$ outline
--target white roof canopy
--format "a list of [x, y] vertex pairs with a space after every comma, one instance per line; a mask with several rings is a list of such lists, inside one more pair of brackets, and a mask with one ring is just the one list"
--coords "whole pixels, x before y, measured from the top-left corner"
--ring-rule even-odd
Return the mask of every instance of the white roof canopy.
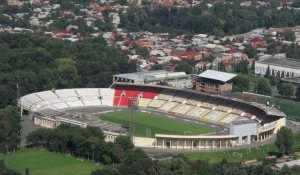
[[236, 76], [238, 74], [235, 74], [223, 72], [211, 70], [206, 70], [206, 71], [198, 75], [198, 77], [205, 78], [207, 78], [217, 80], [224, 82], [226, 82], [230, 80]]

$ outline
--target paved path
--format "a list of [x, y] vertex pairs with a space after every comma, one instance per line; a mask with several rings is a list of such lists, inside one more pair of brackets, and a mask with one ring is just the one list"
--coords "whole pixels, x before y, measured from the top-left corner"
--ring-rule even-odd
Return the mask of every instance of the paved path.
[[21, 146], [26, 146], [26, 139], [27, 135], [33, 131], [37, 130], [39, 127], [40, 129], [40, 127], [34, 124], [28, 117], [28, 116], [23, 115], [22, 117], [23, 121], [21, 123], [22, 128], [21, 129], [21, 137], [20, 135], [21, 143], [20, 141]]

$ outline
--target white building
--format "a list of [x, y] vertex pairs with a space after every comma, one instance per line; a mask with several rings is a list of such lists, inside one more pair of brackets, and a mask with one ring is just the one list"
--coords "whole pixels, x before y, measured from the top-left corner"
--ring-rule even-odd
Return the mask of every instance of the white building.
[[270, 74], [276, 76], [277, 72], [280, 72], [280, 75], [284, 75], [284, 79], [286, 77], [296, 77], [300, 76], [300, 61], [291, 59], [281, 59], [272, 58], [264, 60], [255, 62], [255, 74], [260, 75], [265, 75], [266, 72], [268, 68], [269, 65], [270, 69]]

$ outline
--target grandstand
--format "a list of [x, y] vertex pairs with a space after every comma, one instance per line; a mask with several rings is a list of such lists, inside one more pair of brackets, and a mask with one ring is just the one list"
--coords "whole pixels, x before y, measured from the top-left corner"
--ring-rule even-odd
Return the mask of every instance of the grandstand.
[[158, 93], [158, 99], [162, 100], [166, 100], [168, 101], [174, 96], [176, 96], [174, 95], [178, 92], [177, 90], [169, 89], [163, 89], [159, 95]]
[[[35, 123], [46, 127], [48, 126], [52, 128], [56, 126], [60, 123], [65, 123], [82, 126], [99, 126], [106, 132], [114, 132], [118, 133], [125, 132], [124, 128], [119, 125], [98, 120], [91, 115], [80, 115], [67, 112], [70, 109], [78, 109], [90, 107], [94, 107], [100, 109], [99, 107], [127, 107], [130, 99], [140, 98], [138, 106], [150, 110], [157, 110], [171, 114], [193, 119], [193, 121], [204, 121], [215, 124], [220, 124], [227, 128], [233, 122], [240, 122], [249, 120], [257, 122], [257, 140], [266, 138], [266, 135], [276, 132], [278, 128], [284, 124], [284, 114], [273, 107], [260, 104], [238, 101], [235, 99], [226, 99], [222, 97], [205, 94], [191, 90], [185, 91], [170, 87], [154, 85], [140, 85], [132, 84], [116, 83], [110, 88], [87, 88], [54, 90], [34, 93], [24, 96], [18, 101], [23, 111], [27, 110], [32, 119], [37, 120]], [[200, 143], [193, 143], [190, 148], [196, 147], [201, 148], [207, 147], [203, 142], [208, 139], [208, 140], [217, 144], [217, 140], [220, 136], [213, 135], [208, 137], [196, 137], [205, 140]], [[234, 143], [234, 136], [227, 135], [223, 137], [228, 139]], [[162, 140], [156, 140], [157, 144], [167, 145], [167, 143]], [[186, 136], [182, 136], [177, 139], [192, 139]], [[159, 139], [167, 139], [168, 135], [164, 135]], [[116, 135], [110, 137], [114, 139]], [[210, 147], [214, 147], [213, 143]], [[224, 142], [222, 145], [226, 145]]]
[[193, 95], [187, 100], [187, 104], [194, 105], [202, 104], [203, 101], [207, 98], [209, 97], [206, 95], [199, 94], [195, 94]]
[[186, 91], [183, 90], [181, 91], [174, 96], [173, 101], [180, 102], [178, 103], [186, 102], [186, 100], [190, 97], [191, 97], [192, 94]]
[[187, 113], [189, 111], [195, 107], [191, 105], [181, 104], [180, 104], [171, 110], [170, 111], [177, 114], [182, 114], [183, 115]]
[[166, 112], [171, 110], [173, 108], [177, 106], [179, 104], [176, 102], [166, 102], [164, 105], [159, 108], [160, 110], [165, 111], [166, 111]]

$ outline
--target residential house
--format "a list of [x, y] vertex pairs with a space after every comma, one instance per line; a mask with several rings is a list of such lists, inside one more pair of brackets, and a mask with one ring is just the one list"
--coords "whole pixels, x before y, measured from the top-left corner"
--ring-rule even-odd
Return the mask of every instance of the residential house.
[[266, 47], [267, 45], [266, 41], [258, 37], [254, 37], [254, 38], [250, 40], [250, 43], [252, 47], [258, 47], [259, 46]]
[[194, 51], [192, 50], [188, 50], [187, 52], [186, 50], [186, 55], [187, 59], [191, 59], [198, 60], [202, 59], [202, 54], [199, 52]]
[[178, 57], [180, 59], [186, 59], [187, 57], [186, 53], [186, 49], [184, 48], [176, 48], [172, 50], [171, 55], [171, 56]]
[[153, 45], [152, 41], [148, 39], [140, 39], [135, 42], [138, 47], [152, 47]]
[[62, 30], [56, 29], [58, 30], [53, 31], [53, 33], [55, 36], [55, 38], [62, 39], [62, 38], [71, 37], [73, 36], [73, 32], [69, 30]]

